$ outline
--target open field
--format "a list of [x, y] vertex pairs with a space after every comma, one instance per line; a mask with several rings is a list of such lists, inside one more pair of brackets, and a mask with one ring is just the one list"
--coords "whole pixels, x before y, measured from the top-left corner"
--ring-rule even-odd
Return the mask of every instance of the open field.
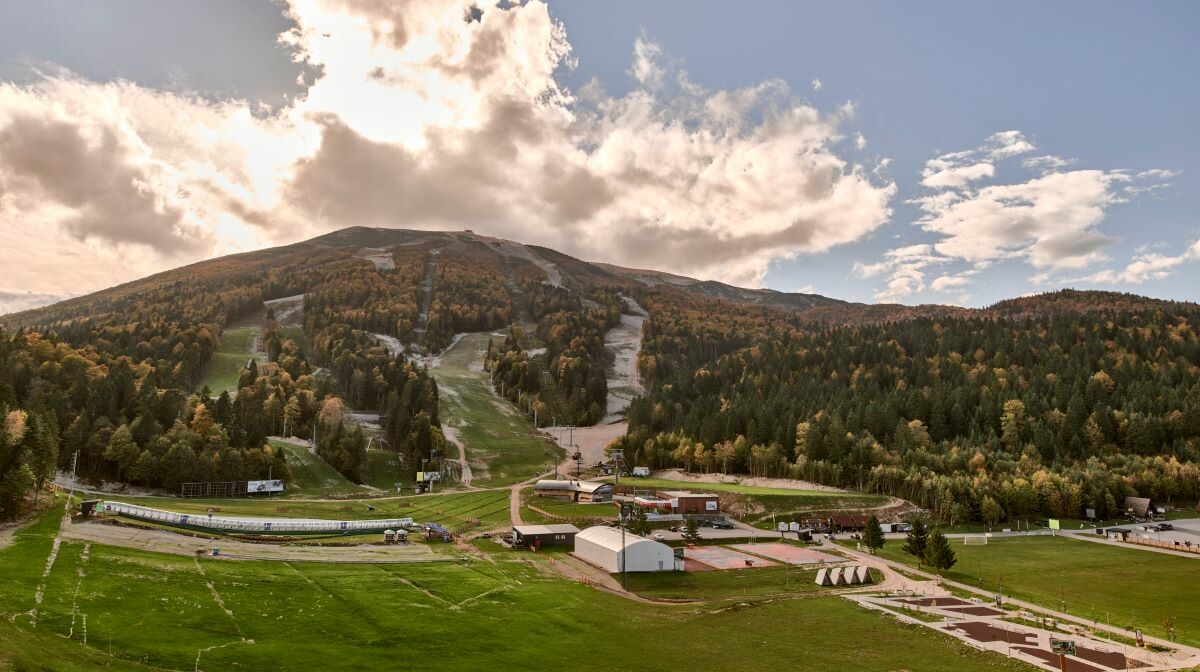
[[[411, 478], [404, 470], [399, 456], [394, 452], [384, 449], [375, 448], [367, 450], [368, 473], [366, 485], [388, 492], [393, 492], [396, 484], [411, 486]], [[411, 491], [411, 487], [406, 488]]]
[[712, 600], [737, 599], [769, 595], [819, 592], [822, 588], [814, 583], [816, 572], [781, 566], [741, 569], [654, 573], [629, 573], [628, 578], [629, 590], [643, 596], [667, 599], [689, 599]]
[[[986, 546], [967, 546], [957, 540], [952, 543], [959, 562], [943, 576], [948, 579], [996, 591], [1002, 577], [1004, 594], [1085, 618], [1131, 629], [1138, 628], [1153, 636], [1166, 637], [1163, 619], [1173, 615], [1179, 641], [1195, 645], [1200, 643], [1200, 583], [1195, 580], [1197, 560], [1058, 537], [1036, 536], [989, 540]], [[885, 558], [914, 565], [915, 561], [901, 550], [902, 541], [894, 540], [888, 542], [880, 554]]]
[[552, 464], [554, 451], [563, 454], [551, 441], [537, 433], [525, 417], [491, 390], [488, 375], [482, 369], [482, 356], [489, 338], [504, 340], [501, 336], [494, 337], [487, 333], [473, 333], [464, 335], [440, 357], [439, 365], [431, 370], [439, 385], [440, 417], [443, 423], [455, 429], [466, 450], [468, 462], [474, 474], [473, 485], [483, 487], [516, 483], [543, 471], [548, 463]]
[[286, 495], [320, 496], [324, 497], [365, 493], [365, 489], [351, 482], [330, 466], [321, 458], [304, 447], [284, 442], [271, 441], [271, 446], [284, 449], [292, 475], [291, 481], [286, 484]]
[[[546, 574], [549, 558], [522, 553], [498, 553], [467, 565], [346, 565], [201, 560], [65, 541], [50, 564], [57, 511], [17, 535], [14, 545], [0, 552], [0, 668], [63, 670], [120, 669], [218, 670], [231, 668], [352, 670], [376, 669], [419, 657], [423, 670], [520, 669], [537, 660], [575, 661], [587, 666], [603, 640], [605, 665], [612, 669], [673, 670], [685, 659], [693, 670], [778, 669], [795, 667], [799, 655], [809, 669], [900, 670], [1029, 670], [992, 654], [976, 652], [935, 633], [900, 624], [838, 598], [778, 600], [731, 609], [661, 606], [636, 603]], [[672, 648], [663, 648], [663, 632], [671, 632]]]
[[255, 336], [261, 331], [261, 327], [256, 325], [225, 328], [221, 336], [221, 342], [219, 350], [213, 354], [204, 375], [200, 388], [207, 385], [214, 397], [225, 391], [236, 392], [240, 368], [255, 354], [251, 352], [251, 345]]

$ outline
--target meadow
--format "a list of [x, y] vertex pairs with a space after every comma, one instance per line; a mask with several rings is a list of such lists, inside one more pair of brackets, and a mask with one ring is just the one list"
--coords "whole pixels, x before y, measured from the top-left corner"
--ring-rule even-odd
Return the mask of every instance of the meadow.
[[360, 670], [412, 664], [431, 670], [519, 669], [554, 661], [568, 668], [593, 667], [598, 655], [607, 669], [672, 670], [685, 660], [691, 670], [810, 668], [879, 671], [902, 669], [931, 671], [1031, 669], [993, 654], [976, 651], [928, 630], [905, 625], [836, 597], [763, 601], [733, 608], [639, 604], [559, 578], [546, 572], [551, 556], [502, 551], [467, 563], [416, 565], [351, 565], [222, 561], [163, 555], [93, 544], [62, 542], [51, 564], [58, 510], [16, 534], [13, 544], [0, 552], [0, 669], [77, 670], [110, 669], [220, 670], [235, 667], [264, 670]]
[[[1200, 646], [1200, 583], [1195, 580], [1196, 560], [1152, 552], [1060, 537], [1034, 536], [988, 540], [987, 545], [964, 545], [959, 539], [952, 540], [958, 563], [944, 574], [945, 578], [996, 592], [1003, 582], [1003, 594], [1088, 619], [1129, 629], [1139, 628], [1149, 634], [1165, 638], [1164, 618], [1173, 617], [1179, 641]], [[901, 550], [902, 540], [889, 540], [880, 553], [883, 557], [915, 566], [915, 560]]]
[[529, 420], [491, 390], [488, 374], [482, 370], [482, 354], [489, 338], [504, 339], [487, 333], [472, 333], [463, 336], [441, 356], [439, 365], [431, 370], [439, 385], [440, 416], [444, 425], [452, 428], [464, 445], [469, 463], [474, 473], [473, 485], [484, 487], [506, 485], [522, 481], [553, 466], [554, 454], [562, 458], [563, 451], [536, 431]]
[[250, 358], [259, 356], [251, 351], [252, 340], [261, 332], [261, 326], [256, 325], [226, 328], [221, 335], [220, 348], [212, 355], [198, 390], [207, 385], [213, 398], [225, 391], [236, 393], [240, 370]]

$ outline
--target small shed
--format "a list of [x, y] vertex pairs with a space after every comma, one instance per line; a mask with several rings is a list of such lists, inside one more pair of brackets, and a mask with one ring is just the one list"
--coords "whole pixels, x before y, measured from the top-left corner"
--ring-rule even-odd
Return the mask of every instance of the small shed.
[[870, 517], [866, 515], [836, 515], [831, 517], [830, 522], [830, 529], [838, 531], [860, 531], [864, 530]]
[[518, 525], [513, 527], [513, 545], [517, 547], [538, 548], [551, 546], [564, 547], [574, 551], [576, 535], [580, 532], [578, 528], [570, 524], [550, 524], [548, 525]]
[[670, 501], [675, 513], [683, 515], [715, 514], [720, 512], [719, 495], [710, 493], [697, 493], [689, 491], [673, 490], [657, 492], [658, 498]]

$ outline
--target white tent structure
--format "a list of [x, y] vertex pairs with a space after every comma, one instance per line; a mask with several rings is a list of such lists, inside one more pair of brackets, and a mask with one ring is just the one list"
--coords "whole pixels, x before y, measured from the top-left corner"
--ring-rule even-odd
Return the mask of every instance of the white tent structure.
[[676, 569], [676, 561], [672, 547], [625, 531], [622, 544], [622, 533], [619, 529], [603, 526], [596, 526], [585, 529], [576, 535], [574, 555], [610, 573], [622, 572], [622, 561], [626, 572], [672, 571]]

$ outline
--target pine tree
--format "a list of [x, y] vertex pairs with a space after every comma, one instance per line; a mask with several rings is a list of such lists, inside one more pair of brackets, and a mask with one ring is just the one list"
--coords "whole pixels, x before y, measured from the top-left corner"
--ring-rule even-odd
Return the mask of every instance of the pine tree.
[[926, 522], [922, 519], [915, 518], [910, 521], [910, 528], [907, 534], [902, 550], [916, 558], [919, 566], [923, 563], [928, 545], [929, 535], [929, 531]]
[[886, 542], [883, 531], [877, 516], [871, 515], [867, 523], [863, 536], [863, 542], [867, 547], [874, 554], [885, 545]]
[[939, 529], [934, 529], [930, 536], [925, 551], [925, 562], [940, 573], [949, 569], [956, 564], [956, 557], [948, 539]]
[[651, 531], [651, 527], [645, 509], [639, 506], [634, 506], [628, 524], [628, 528], [631, 533], [641, 536], [647, 536]]
[[682, 534], [683, 539], [688, 542], [694, 542], [700, 540], [700, 535], [697, 523], [694, 518], [689, 518], [686, 523], [685, 528]]

